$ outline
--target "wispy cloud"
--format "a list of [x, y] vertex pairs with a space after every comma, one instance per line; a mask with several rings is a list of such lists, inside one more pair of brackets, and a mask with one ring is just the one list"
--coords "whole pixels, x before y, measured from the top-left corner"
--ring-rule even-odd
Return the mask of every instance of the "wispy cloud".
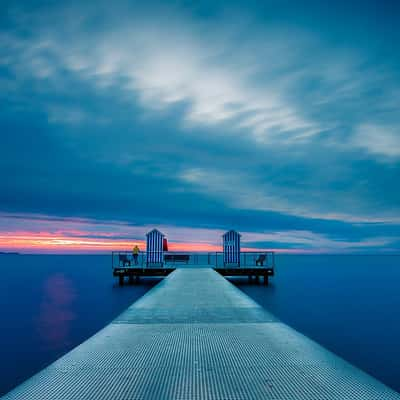
[[[80, 17], [81, 24], [74, 22], [61, 27], [48, 20], [47, 25], [35, 26], [29, 40], [22, 39], [17, 36], [3, 35], [3, 47], [9, 54], [8, 63], [18, 70], [30, 71], [35, 78], [60, 80], [65, 70], [104, 89], [117, 86], [126, 95], [130, 93], [141, 102], [144, 107], [154, 110], [164, 109], [176, 103], [187, 103], [182, 118], [184, 126], [207, 126], [228, 123], [232, 132], [247, 131], [253, 139], [260, 143], [297, 141], [318, 133], [321, 129], [316, 122], [309, 119], [291, 102], [285, 98], [285, 92], [266, 76], [260, 79], [264, 62], [257, 66], [253, 47], [241, 49], [238, 56], [227, 56], [238, 44], [222, 30], [194, 23], [190, 24], [177, 16], [170, 18], [154, 16], [154, 23], [150, 25], [136, 17], [117, 28], [93, 33], [89, 38], [84, 31], [85, 18]], [[276, 59], [285, 55], [276, 52], [288, 46], [268, 43], [261, 48], [264, 59]], [[75, 115], [68, 120], [83, 120]]]
[[[228, 18], [222, 21], [199, 22], [171, 7], [164, 16], [160, 13], [149, 15], [144, 10], [133, 13], [129, 19], [119, 16], [118, 24], [112, 24], [115, 15], [109, 16], [111, 23], [106, 23], [102, 30], [93, 30], [87, 35], [87, 28], [94, 16], [102, 21], [105, 15], [99, 15], [90, 6], [82, 9], [56, 7], [45, 13], [28, 15], [22, 20], [30, 22], [31, 30], [29, 37], [21, 35], [17, 29], [12, 32], [0, 32], [0, 48], [3, 64], [14, 68], [20, 78], [30, 74], [44, 84], [63, 85], [66, 72], [104, 91], [117, 89], [126, 101], [139, 101], [145, 109], [156, 111], [168, 109], [177, 104], [186, 104], [181, 110], [181, 120], [183, 129], [194, 127], [218, 127], [228, 136], [244, 135], [259, 145], [277, 143], [285, 145], [298, 144], [332, 130], [343, 129], [343, 112], [357, 118], [358, 127], [347, 129], [349, 136], [354, 130], [354, 138], [346, 141], [347, 145], [356, 149], [362, 147], [368, 150], [371, 156], [393, 155], [393, 142], [398, 136], [396, 130], [384, 136], [386, 144], [368, 146], [369, 142], [377, 142], [383, 131], [376, 129], [377, 123], [365, 123], [364, 105], [359, 100], [368, 96], [367, 92], [385, 85], [385, 74], [371, 68], [365, 69], [363, 56], [354, 50], [336, 49], [325, 51], [321, 42], [308, 33], [292, 29], [262, 28], [253, 17], [239, 24]], [[389, 104], [396, 90], [391, 86], [370, 110], [369, 118], [380, 111], [384, 103]], [[64, 117], [66, 123], [84, 121], [84, 110], [71, 109]], [[326, 111], [329, 106], [335, 118], [330, 118]], [[54, 110], [49, 109], [49, 119], [53, 121]], [[302, 95], [307, 99], [307, 107], [301, 100]], [[329, 140], [331, 146], [342, 141]]]
[[297, 231], [290, 230], [286, 231], [282, 231], [261, 233], [250, 233], [244, 234], [248, 243], [254, 242], [271, 243], [273, 247], [277, 244], [288, 245], [294, 246], [294, 248], [298, 248], [315, 250], [334, 251], [350, 251], [356, 249], [378, 248], [383, 247], [395, 242], [395, 239], [387, 237], [377, 237], [355, 241], [336, 239], [309, 231]]
[[79, 124], [89, 120], [92, 121], [89, 115], [85, 112], [77, 108], [73, 108], [62, 106], [64, 107], [56, 106], [48, 106], [48, 121], [51, 123], [74, 124]]
[[[355, 223], [377, 223], [381, 222], [390, 223], [400, 223], [400, 218], [393, 215], [375, 214], [363, 212], [357, 206], [356, 200], [350, 199], [345, 199], [335, 206], [330, 203], [326, 205], [320, 200], [318, 191], [312, 195], [305, 193], [302, 186], [298, 187], [294, 186], [280, 187], [273, 182], [252, 177], [243, 171], [231, 170], [221, 171], [204, 168], [194, 168], [181, 171], [179, 176], [182, 181], [190, 184], [193, 188], [201, 193], [212, 195], [222, 200], [229, 206], [240, 209], [271, 211], [310, 218], [344, 221]], [[340, 209], [350, 210], [344, 212]]]
[[400, 157], [400, 126], [395, 127], [391, 126], [368, 124], [364, 124], [357, 127], [353, 140], [354, 144], [372, 155], [383, 158], [388, 161], [392, 161]]

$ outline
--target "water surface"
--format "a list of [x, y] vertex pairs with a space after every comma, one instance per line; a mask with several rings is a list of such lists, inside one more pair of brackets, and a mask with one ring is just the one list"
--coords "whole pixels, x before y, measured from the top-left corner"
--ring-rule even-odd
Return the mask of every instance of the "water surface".
[[[397, 314], [400, 309], [400, 256], [297, 256], [279, 255], [277, 259], [277, 273], [269, 287], [247, 283], [247, 279], [232, 280], [238, 287], [285, 322], [384, 382], [400, 392], [400, 322]], [[0, 396], [95, 333], [153, 286], [158, 280], [142, 280], [142, 284], [119, 287], [116, 279], [112, 277], [110, 256], [41, 256], [23, 255], [17, 256], [1, 255], [0, 308], [2, 323], [0, 334]]]
[[110, 256], [66, 256], [44, 255], [22, 255], [16, 256], [0, 255], [1, 278], [0, 283], [0, 308], [2, 323], [0, 333], [0, 396], [55, 360], [95, 333], [108, 323], [127, 307], [151, 288], [158, 280], [148, 280], [139, 285], [119, 287], [112, 275]]
[[277, 261], [277, 274], [266, 291], [262, 286], [250, 285], [245, 281], [237, 282], [238, 287], [260, 304], [271, 311], [282, 320], [327, 348], [400, 392], [400, 256], [320, 255], [307, 256], [281, 255]]

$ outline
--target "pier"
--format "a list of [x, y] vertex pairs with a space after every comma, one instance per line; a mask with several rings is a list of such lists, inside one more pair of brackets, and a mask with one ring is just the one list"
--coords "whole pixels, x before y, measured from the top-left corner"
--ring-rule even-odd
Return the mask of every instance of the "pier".
[[6, 400], [82, 400], [122, 399], [127, 400], [163, 399], [186, 400], [194, 399], [233, 400], [267, 399], [284, 400], [300, 399], [347, 400], [400, 400], [400, 395], [372, 377], [327, 350], [282, 322], [243, 293], [212, 268], [177, 267], [159, 283], [98, 333], [3, 397]]
[[116, 251], [111, 254], [113, 276], [119, 278], [119, 284], [122, 286], [127, 279], [129, 283], [138, 283], [141, 277], [165, 277], [179, 267], [210, 267], [223, 276], [228, 277], [248, 277], [249, 281], [259, 283], [262, 281], [267, 286], [269, 282], [269, 278], [274, 276], [275, 272], [275, 253], [271, 251], [256, 252], [254, 251], [240, 252], [238, 262], [234, 263], [228, 263], [224, 262], [224, 252], [163, 252], [159, 262], [150, 264], [146, 262], [148, 258], [147, 252], [141, 253], [135, 263], [132, 257], [132, 253], [128, 251]]
[[156, 228], [146, 234], [146, 251], [141, 253], [138, 246], [131, 251], [114, 251], [111, 256], [113, 276], [119, 278], [119, 284], [123, 285], [126, 277], [130, 283], [138, 283], [141, 277], [156, 276], [163, 277], [169, 275], [178, 266], [203, 266], [210, 267], [223, 276], [247, 276], [250, 281], [260, 282], [262, 276], [264, 284], [268, 285], [270, 277], [274, 276], [275, 270], [275, 253], [271, 251], [241, 251], [241, 234], [231, 229], [222, 235], [222, 251], [212, 252], [180, 252], [168, 251], [168, 241], [166, 236]]

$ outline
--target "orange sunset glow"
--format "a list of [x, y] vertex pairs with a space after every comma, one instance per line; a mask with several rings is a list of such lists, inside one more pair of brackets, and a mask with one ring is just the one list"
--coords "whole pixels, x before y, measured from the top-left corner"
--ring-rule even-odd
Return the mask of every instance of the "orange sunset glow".
[[[31, 234], [25, 232], [21, 233], [4, 234], [0, 235], [0, 248], [9, 251], [20, 251], [38, 253], [55, 253], [70, 252], [74, 253], [85, 252], [109, 252], [115, 250], [130, 250], [133, 245], [137, 244], [141, 249], [145, 250], [146, 245], [144, 240], [111, 239], [105, 238], [98, 239], [46, 233], [39, 233]], [[169, 243], [169, 249], [172, 251], [221, 251], [221, 246], [205, 243], [177, 242], [179, 243]]]
[[[44, 253], [73, 253], [108, 253], [112, 251], [130, 251], [136, 243], [142, 251], [146, 251], [146, 243], [144, 240], [107, 238], [76, 237], [67, 235], [46, 233], [13, 232], [12, 234], [0, 234], [0, 251], [43, 254]], [[201, 242], [197, 243], [196, 242], [168, 242], [169, 251], [204, 252], [213, 252], [222, 251], [221, 245]], [[250, 247], [242, 247], [242, 251], [260, 251], [269, 250], [278, 252], [299, 254], [318, 253], [316, 250], [277, 248], [262, 249]], [[325, 249], [321, 249], [319, 252], [323, 253]]]

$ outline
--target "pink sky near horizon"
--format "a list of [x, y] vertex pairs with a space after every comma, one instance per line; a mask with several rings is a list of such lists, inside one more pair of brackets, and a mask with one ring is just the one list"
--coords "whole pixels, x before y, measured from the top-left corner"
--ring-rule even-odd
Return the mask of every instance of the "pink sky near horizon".
[[[134, 245], [138, 244], [141, 249], [145, 251], [145, 234], [155, 226], [143, 225], [137, 225], [119, 221], [101, 221], [77, 218], [65, 218], [42, 215], [12, 214], [0, 213], [0, 251], [7, 252], [32, 253], [41, 254], [89, 254], [108, 253], [112, 251], [130, 251]], [[362, 241], [339, 241], [311, 231], [301, 230], [288, 230], [284, 231], [242, 232], [242, 251], [262, 251], [269, 250], [282, 253], [301, 254], [344, 253], [387, 245], [389, 242], [387, 238], [373, 238]], [[156, 227], [167, 236], [170, 251], [185, 251], [192, 252], [196, 251], [209, 252], [222, 251], [222, 235], [225, 231], [215, 228], [203, 228], [161, 225]]]
[[[103, 238], [99, 239], [63, 235], [58, 234], [46, 233], [12, 232], [14, 233], [0, 235], [0, 250], [6, 252], [15, 252], [41, 254], [63, 254], [68, 253], [72, 254], [93, 253], [107, 253], [113, 251], [130, 251], [136, 243], [144, 252], [147, 245], [144, 240], [135, 240]], [[169, 251], [208, 252], [222, 251], [222, 246], [208, 243], [178, 242], [168, 242]], [[250, 247], [242, 247], [242, 251], [259, 251], [268, 250], [289, 253], [318, 253], [318, 250], [298, 249], [287, 249], [283, 248], [275, 249], [271, 248], [267, 249], [263, 249]]]
[[[58, 234], [44, 233], [36, 233], [30, 234], [26, 232], [20, 233], [14, 233], [0, 236], [0, 248], [3, 251], [11, 251], [41, 253], [80, 253], [84, 252], [91, 253], [103, 253], [105, 252], [131, 250], [136, 243], [141, 249], [145, 250], [145, 241], [132, 239], [93, 238], [81, 236], [77, 237]], [[183, 243], [169, 243], [170, 250], [205, 251], [216, 251], [220, 249], [220, 246], [198, 243]]]
[[[74, 218], [59, 218], [43, 215], [20, 215], [0, 214], [0, 251], [27, 253], [52, 253], [56, 254], [75, 253], [107, 253], [113, 251], [124, 251], [131, 250], [136, 243], [142, 250], [145, 250], [145, 233], [151, 230], [151, 226], [136, 226], [117, 221], [93, 221], [88, 219]], [[210, 229], [164, 226], [158, 226], [160, 230], [166, 234], [170, 251], [194, 251], [213, 252], [222, 250], [221, 236], [223, 231], [216, 229]], [[261, 250], [254, 248], [243, 246], [243, 250]]]

